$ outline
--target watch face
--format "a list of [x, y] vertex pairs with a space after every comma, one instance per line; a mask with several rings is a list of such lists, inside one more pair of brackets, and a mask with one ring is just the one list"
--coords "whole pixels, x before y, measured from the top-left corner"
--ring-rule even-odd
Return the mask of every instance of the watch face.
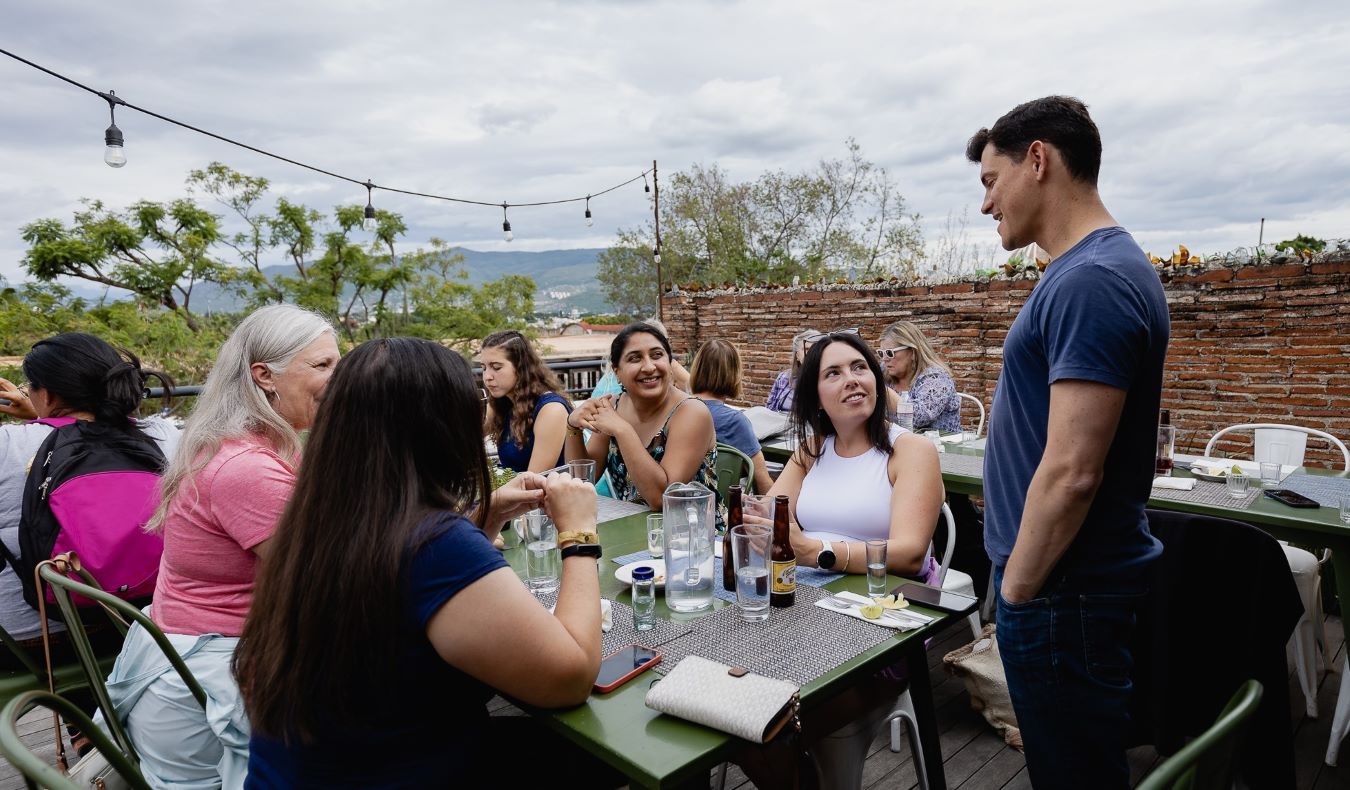
[[836, 561], [836, 557], [833, 551], [829, 550], [822, 550], [818, 556], [817, 561], [820, 568], [828, 570], [833, 568]]

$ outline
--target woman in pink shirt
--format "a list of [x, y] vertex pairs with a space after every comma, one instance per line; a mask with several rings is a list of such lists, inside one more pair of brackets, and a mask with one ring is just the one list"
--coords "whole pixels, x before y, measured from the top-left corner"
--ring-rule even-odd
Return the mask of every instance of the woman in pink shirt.
[[247, 766], [249, 727], [229, 665], [251, 603], [256, 568], [290, 495], [301, 450], [300, 432], [310, 428], [321, 396], [339, 356], [334, 329], [323, 317], [291, 305], [274, 305], [250, 313], [223, 345], [182, 435], [179, 450], [163, 478], [161, 503], [147, 528], [163, 531], [165, 547], [150, 615], [174, 645], [209, 696], [204, 713], [148, 635], [134, 626], [108, 681], [114, 707], [136, 745], [143, 770], [152, 786], [242, 788]]

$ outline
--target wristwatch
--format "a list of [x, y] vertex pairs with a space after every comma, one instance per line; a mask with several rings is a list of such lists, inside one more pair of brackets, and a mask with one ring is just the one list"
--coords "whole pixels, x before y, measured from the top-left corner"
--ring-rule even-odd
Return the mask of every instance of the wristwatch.
[[820, 569], [829, 570], [833, 569], [837, 560], [831, 544], [828, 540], [822, 540], [823, 546], [816, 559], [817, 565]]
[[602, 557], [601, 545], [593, 543], [576, 543], [568, 546], [562, 549], [560, 553], [562, 561], [574, 556], [585, 556], [594, 558], [598, 560]]

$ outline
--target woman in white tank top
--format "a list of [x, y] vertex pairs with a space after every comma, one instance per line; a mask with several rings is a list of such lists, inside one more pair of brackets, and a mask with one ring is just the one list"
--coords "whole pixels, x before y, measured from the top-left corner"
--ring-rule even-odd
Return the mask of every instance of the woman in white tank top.
[[936, 575], [930, 552], [930, 544], [944, 496], [939, 460], [932, 442], [885, 422], [886, 403], [877, 394], [886, 391], [880, 363], [856, 332], [838, 332], [820, 336], [804, 361], [795, 396], [792, 418], [798, 430], [799, 447], [768, 494], [789, 496], [794, 523], [791, 534], [799, 565], [857, 574], [866, 573], [864, 540], [888, 539], [887, 564], [890, 573], [922, 580]]

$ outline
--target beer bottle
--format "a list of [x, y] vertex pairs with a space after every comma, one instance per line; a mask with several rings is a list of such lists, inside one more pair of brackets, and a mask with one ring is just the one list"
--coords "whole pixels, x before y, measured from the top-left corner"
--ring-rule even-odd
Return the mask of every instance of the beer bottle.
[[773, 538], [771, 553], [771, 579], [770, 602], [771, 606], [780, 608], [792, 606], [795, 602], [797, 557], [790, 541], [788, 506], [788, 496], [778, 495], [775, 499]]
[[729, 487], [727, 500], [728, 510], [722, 546], [723, 588], [728, 591], [734, 592], [736, 588], [736, 576], [732, 548], [732, 529], [743, 524], [742, 500], [742, 488], [739, 484]]

